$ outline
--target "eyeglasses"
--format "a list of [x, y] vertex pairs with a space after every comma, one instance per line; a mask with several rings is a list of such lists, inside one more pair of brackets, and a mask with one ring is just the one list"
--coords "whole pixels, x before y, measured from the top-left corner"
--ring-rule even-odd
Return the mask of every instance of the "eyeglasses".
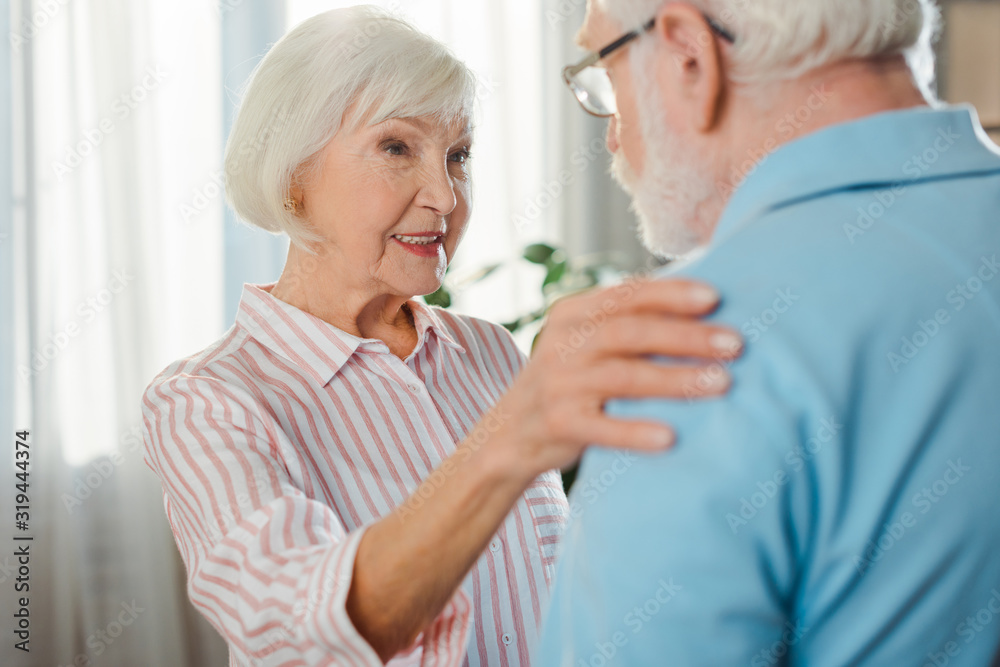
[[[599, 51], [590, 54], [577, 64], [566, 67], [563, 71], [563, 78], [585, 111], [597, 117], [610, 117], [618, 112], [614, 89], [605, 68], [596, 66], [600, 61], [652, 29], [656, 21], [655, 17], [644, 24], [638, 29], [625, 34]], [[736, 40], [735, 36], [718, 22], [707, 15], [702, 15], [713, 32], [726, 41], [734, 44]]]

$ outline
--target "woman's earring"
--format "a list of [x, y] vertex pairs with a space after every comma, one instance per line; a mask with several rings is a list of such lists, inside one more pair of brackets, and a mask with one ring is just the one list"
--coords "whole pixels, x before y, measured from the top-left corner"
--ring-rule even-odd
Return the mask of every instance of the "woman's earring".
[[294, 198], [289, 197], [284, 200], [284, 210], [291, 212], [296, 212], [298, 204]]

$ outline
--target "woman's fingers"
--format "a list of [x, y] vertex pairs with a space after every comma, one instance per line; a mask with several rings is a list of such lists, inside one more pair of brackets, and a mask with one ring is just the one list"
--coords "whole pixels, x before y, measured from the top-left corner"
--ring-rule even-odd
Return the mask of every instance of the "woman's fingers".
[[660, 279], [625, 284], [625, 289], [634, 288], [634, 293], [624, 296], [623, 310], [634, 312], [651, 311], [675, 316], [702, 317], [711, 313], [718, 307], [721, 298], [717, 290], [710, 285], [693, 280], [676, 278], [664, 280]]
[[572, 304], [571, 309], [583, 311], [587, 319], [598, 320], [624, 313], [651, 312], [680, 317], [702, 317], [711, 313], [718, 306], [720, 299], [719, 293], [711, 286], [700, 282], [684, 279], [655, 280], [643, 279], [633, 279], [613, 287], [596, 289], [561, 300], [555, 304], [554, 311], [562, 306]]
[[670, 427], [662, 423], [632, 420], [616, 419], [604, 416], [596, 416], [579, 420], [575, 427], [574, 439], [600, 446], [656, 453], [670, 448], [676, 442], [676, 435]]
[[657, 355], [679, 358], [695, 358], [725, 360], [735, 359], [742, 353], [743, 343], [742, 337], [732, 329], [699, 321], [664, 318], [656, 314], [620, 316], [606, 322], [604, 326], [594, 331], [594, 353], [608, 356]]
[[[700, 321], [717, 307], [720, 298], [714, 288], [689, 280], [630, 281], [630, 283], [565, 298], [553, 307], [530, 364], [518, 380], [517, 437], [525, 461], [534, 461], [541, 466], [559, 467], [578, 457], [583, 448], [590, 444], [660, 452], [676, 439], [668, 424], [613, 419], [604, 414], [602, 407], [607, 400], [655, 398], [686, 400], [714, 397], [725, 393], [732, 383], [723, 363], [703, 364], [703, 360], [729, 361], [742, 354], [742, 338], [732, 329]], [[656, 361], [651, 357], [663, 357], [680, 361]]]
[[731, 387], [731, 375], [720, 365], [672, 365], [646, 360], [629, 360], [615, 359], [593, 367], [587, 371], [587, 379], [581, 384], [590, 392], [602, 401], [617, 398], [645, 398], [658, 397], [668, 399], [690, 399], [709, 398], [723, 395]]
[[[729, 360], [737, 358], [742, 352], [743, 340], [735, 330], [694, 319], [710, 312], [718, 304], [718, 296], [712, 287], [690, 281], [674, 280], [670, 281], [650, 281], [600, 290], [564, 300], [554, 307], [542, 339], [553, 349], [558, 348], [559, 361], [564, 362], [581, 352], [598, 354], [603, 356], [658, 355], [670, 357]], [[618, 293], [623, 288], [632, 289], [631, 293]]]
[[536, 349], [536, 353], [546, 350], [564, 364], [568, 362], [590, 363], [594, 358], [625, 357], [656, 355], [680, 359], [687, 358], [723, 361], [732, 361], [743, 353], [743, 339], [734, 329], [693, 320], [667, 318], [650, 314], [632, 314], [613, 317], [599, 324], [585, 322], [579, 325], [555, 327], [551, 325], [542, 335], [543, 346]]

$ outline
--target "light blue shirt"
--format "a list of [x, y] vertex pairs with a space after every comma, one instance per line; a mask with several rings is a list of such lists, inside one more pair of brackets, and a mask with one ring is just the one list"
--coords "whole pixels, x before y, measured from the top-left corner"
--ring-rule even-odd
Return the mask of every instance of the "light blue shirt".
[[735, 386], [726, 398], [713, 401], [622, 400], [608, 405], [614, 416], [668, 421], [679, 431], [675, 450], [649, 458], [593, 449], [585, 458], [570, 501], [573, 512], [535, 665], [540, 667], [796, 665], [985, 666], [1000, 652], [1000, 158], [969, 108], [891, 112], [823, 130], [778, 148], [734, 193], [705, 255], [674, 272], [716, 284], [726, 301], [713, 319], [741, 329], [747, 340], [746, 356], [731, 366]]

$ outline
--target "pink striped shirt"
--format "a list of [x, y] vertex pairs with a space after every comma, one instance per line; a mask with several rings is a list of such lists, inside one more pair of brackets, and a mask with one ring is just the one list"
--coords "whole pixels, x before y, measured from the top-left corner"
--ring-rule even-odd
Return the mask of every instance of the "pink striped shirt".
[[[187, 569], [189, 598], [230, 644], [230, 665], [382, 665], [376, 654], [354, 628], [345, 610], [357, 546], [366, 527], [399, 506], [447, 456], [505, 391], [526, 360], [504, 328], [410, 301], [418, 334], [417, 348], [404, 362], [390, 353], [384, 342], [357, 338], [268, 294], [272, 286], [246, 285], [235, 325], [215, 345], [167, 367], [147, 388], [143, 400], [147, 462], [162, 481], [166, 513]], [[559, 476], [552, 472], [540, 476], [523, 495], [444, 611], [408, 652], [392, 660], [389, 665], [528, 665], [552, 571], [556, 544], [569, 511]]]

